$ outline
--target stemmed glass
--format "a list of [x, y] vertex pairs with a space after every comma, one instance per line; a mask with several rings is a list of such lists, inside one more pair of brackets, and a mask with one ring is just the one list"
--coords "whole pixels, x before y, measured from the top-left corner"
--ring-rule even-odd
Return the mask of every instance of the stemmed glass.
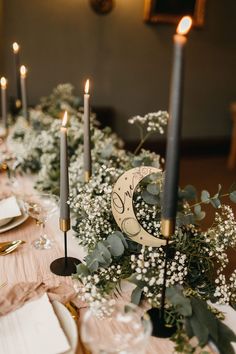
[[28, 215], [35, 219], [38, 226], [40, 226], [40, 234], [39, 238], [33, 241], [33, 244], [35, 248], [40, 250], [49, 249], [52, 247], [53, 242], [48, 236], [45, 231], [45, 224], [50, 217], [58, 210], [59, 198], [55, 195], [44, 193], [40, 193], [29, 198], [25, 203], [26, 211]]

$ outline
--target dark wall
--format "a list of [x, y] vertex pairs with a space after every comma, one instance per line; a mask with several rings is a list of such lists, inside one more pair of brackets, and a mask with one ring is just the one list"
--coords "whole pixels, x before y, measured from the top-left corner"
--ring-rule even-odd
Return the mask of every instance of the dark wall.
[[[13, 81], [13, 62], [11, 47], [12, 41], [18, 41], [22, 48], [22, 62], [29, 67], [29, 96], [31, 104], [36, 103], [40, 96], [48, 94], [56, 84], [63, 82], [71, 82], [76, 88], [76, 94], [82, 94], [84, 80], [90, 76], [92, 83], [92, 99], [95, 106], [112, 106], [115, 110], [115, 128], [118, 133], [129, 140], [136, 140], [136, 132], [128, 125], [127, 120], [130, 116], [168, 108], [168, 100], [172, 55], [172, 36], [175, 31], [175, 25], [148, 25], [143, 22], [143, 0], [116, 0], [116, 6], [112, 13], [106, 16], [98, 16], [91, 9], [87, 0], [4, 0], [4, 70], [1, 74], [8, 76], [12, 93], [14, 92]], [[184, 138], [228, 137], [231, 130], [229, 103], [236, 98], [236, 0], [208, 0], [207, 4], [205, 25], [203, 29], [193, 29], [189, 37], [186, 56], [185, 104], [184, 109]]]

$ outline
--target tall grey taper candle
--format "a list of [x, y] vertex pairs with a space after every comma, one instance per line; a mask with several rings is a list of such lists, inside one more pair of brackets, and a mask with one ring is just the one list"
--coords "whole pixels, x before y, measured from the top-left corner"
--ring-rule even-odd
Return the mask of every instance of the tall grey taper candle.
[[7, 97], [6, 93], [7, 87], [7, 81], [5, 77], [2, 77], [0, 81], [1, 85], [1, 107], [2, 119], [2, 123], [4, 128], [7, 129]]
[[14, 42], [12, 46], [14, 55], [15, 69], [15, 73], [16, 89], [17, 105], [19, 106], [18, 109], [21, 105], [21, 91], [20, 74], [20, 53], [19, 55], [20, 48], [19, 44], [16, 42]]
[[91, 150], [90, 129], [90, 105], [89, 84], [89, 80], [87, 80], [85, 85], [84, 102], [84, 178], [85, 182], [88, 182], [91, 176], [91, 169], [92, 171], [91, 164]]
[[68, 166], [68, 162], [67, 141], [67, 130], [66, 126], [67, 122], [67, 113], [66, 110], [63, 119], [61, 130], [60, 141], [60, 219], [66, 221], [70, 220], [70, 211], [69, 206], [67, 202], [69, 198], [69, 185]]
[[167, 139], [167, 146], [165, 168], [165, 176], [163, 198], [162, 221], [162, 233], [166, 238], [174, 234], [178, 197], [179, 167], [179, 155], [180, 145], [183, 95], [183, 84], [184, 62], [184, 51], [187, 40], [185, 35], [190, 29], [192, 21], [190, 17], [186, 16], [180, 21], [177, 29], [177, 33], [174, 37], [174, 52], [172, 74], [169, 108], [169, 121]]
[[25, 66], [23, 64], [20, 68], [20, 74], [21, 84], [21, 88], [22, 106], [22, 112], [25, 119], [28, 120], [28, 112], [27, 97], [26, 80], [26, 75], [27, 71]]

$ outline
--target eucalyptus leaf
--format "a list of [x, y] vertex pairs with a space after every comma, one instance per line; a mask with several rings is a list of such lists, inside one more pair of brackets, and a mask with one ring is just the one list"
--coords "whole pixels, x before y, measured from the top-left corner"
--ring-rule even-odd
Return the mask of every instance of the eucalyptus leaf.
[[166, 290], [166, 296], [167, 298], [176, 309], [178, 313], [186, 317], [191, 316], [192, 312], [192, 309], [190, 300], [184, 296], [180, 290], [176, 287], [171, 287]]
[[235, 354], [235, 351], [231, 343], [226, 340], [227, 339], [222, 338], [221, 341], [221, 343], [217, 346], [220, 351], [220, 354]]
[[206, 204], [208, 204], [210, 201], [210, 195], [208, 191], [204, 190], [201, 192], [201, 201]]
[[230, 191], [229, 197], [232, 202], [236, 203], [236, 191], [232, 191], [231, 193]]
[[221, 204], [219, 197], [218, 199], [218, 194], [215, 195], [215, 196], [210, 199], [210, 203], [211, 203], [213, 207], [218, 208], [219, 208], [219, 207]]
[[216, 341], [218, 340], [218, 334], [216, 317], [213, 314], [208, 308], [206, 302], [203, 301], [194, 297], [191, 298], [191, 303], [193, 311], [201, 324], [202, 321], [207, 328], [212, 338]]
[[157, 195], [156, 196], [160, 193], [160, 189], [158, 185], [156, 184], [155, 184], [151, 183], [153, 184], [148, 184], [147, 187], [148, 194], [149, 193], [153, 195]]
[[112, 235], [120, 238], [125, 248], [128, 248], [129, 247], [126, 239], [122, 232], [117, 230], [118, 231], [115, 231]]
[[141, 299], [142, 293], [142, 289], [141, 289], [138, 287], [137, 287], [132, 291], [131, 298], [131, 302], [137, 305], [139, 305]]
[[195, 187], [191, 185], [186, 185], [188, 186], [185, 186], [183, 190], [179, 190], [178, 194], [179, 198], [185, 199], [188, 200], [192, 200], [196, 198], [196, 189]]
[[87, 256], [86, 261], [87, 265], [90, 271], [90, 272], [94, 273], [93, 272], [97, 271], [99, 264], [96, 258], [88, 257]]
[[206, 213], [207, 212], [203, 211], [202, 212], [196, 215], [195, 217], [197, 221], [200, 221], [204, 219], [206, 215]]
[[111, 254], [107, 248], [101, 240], [100, 243], [99, 241], [97, 245], [99, 252], [100, 250], [101, 254], [105, 260], [109, 261], [107, 262], [111, 261]]
[[199, 341], [199, 345], [202, 347], [206, 345], [208, 341], [209, 332], [203, 321], [203, 323], [200, 321], [199, 320], [195, 313], [190, 317], [189, 323], [190, 322], [191, 327], [194, 334], [198, 339]]
[[148, 204], [153, 205], [158, 205], [159, 203], [159, 199], [156, 195], [150, 194], [147, 190], [143, 190], [141, 195], [143, 200]]
[[194, 336], [194, 334], [193, 330], [191, 326], [190, 319], [188, 318], [186, 318], [184, 328], [185, 326], [185, 330], [187, 335], [190, 339]]
[[220, 351], [220, 354], [235, 354], [234, 350], [231, 344], [231, 342], [236, 342], [236, 334], [228, 327], [222, 322], [218, 320], [217, 319], [218, 325], [218, 331], [219, 337], [217, 342], [214, 341]]
[[236, 342], [236, 333], [226, 325], [222, 322], [218, 320], [218, 323], [219, 331], [223, 337], [228, 339], [228, 340], [232, 342]]
[[150, 181], [153, 181], [158, 182], [156, 181], [161, 180], [164, 174], [165, 173], [160, 172], [156, 172], [158, 173], [153, 173], [149, 175]]
[[103, 267], [107, 267], [110, 265], [111, 261], [111, 256], [110, 258], [106, 258], [103, 253], [98, 247], [94, 249], [94, 251], [89, 254], [85, 259], [87, 265], [90, 271], [91, 272], [95, 272], [98, 268], [100, 263]]
[[107, 241], [108, 242], [110, 247], [109, 250], [111, 254], [115, 257], [121, 256], [123, 254], [125, 249], [123, 243], [120, 238], [113, 234], [108, 236]]
[[109, 266], [111, 260], [110, 259], [106, 259], [106, 256], [105, 258], [103, 251], [102, 253], [97, 244], [97, 247], [96, 247], [91, 255], [93, 258], [97, 259], [98, 263], [99, 263], [104, 266]]
[[197, 214], [201, 213], [201, 205], [199, 204], [194, 206], [194, 210], [195, 214]]
[[200, 220], [199, 221], [205, 218], [206, 214], [206, 212], [201, 210], [201, 205], [197, 205], [194, 207], [194, 211], [196, 220]]
[[87, 276], [91, 273], [90, 272], [88, 268], [85, 264], [81, 263], [80, 264], [76, 266], [76, 270], [79, 275], [87, 277], [85, 276]]

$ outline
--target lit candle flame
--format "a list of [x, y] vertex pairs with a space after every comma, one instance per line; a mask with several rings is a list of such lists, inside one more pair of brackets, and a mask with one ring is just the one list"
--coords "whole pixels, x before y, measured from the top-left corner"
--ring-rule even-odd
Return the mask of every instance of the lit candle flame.
[[89, 93], [89, 79], [87, 79], [85, 85], [85, 90], [84, 88], [85, 94], [87, 94]]
[[177, 33], [181, 35], [186, 35], [189, 31], [192, 25], [192, 18], [189, 16], [184, 16], [180, 21], [177, 27]]
[[19, 44], [16, 42], [14, 42], [12, 46], [13, 48], [14, 53], [18, 53], [18, 52], [20, 48]]
[[7, 81], [5, 77], [1, 77], [0, 81], [1, 87], [2, 89], [6, 89], [7, 83]]
[[66, 127], [67, 123], [68, 117], [67, 111], [65, 111], [62, 122], [62, 127]]
[[20, 73], [22, 78], [25, 78], [26, 76], [27, 70], [25, 66], [23, 64], [20, 68]]

